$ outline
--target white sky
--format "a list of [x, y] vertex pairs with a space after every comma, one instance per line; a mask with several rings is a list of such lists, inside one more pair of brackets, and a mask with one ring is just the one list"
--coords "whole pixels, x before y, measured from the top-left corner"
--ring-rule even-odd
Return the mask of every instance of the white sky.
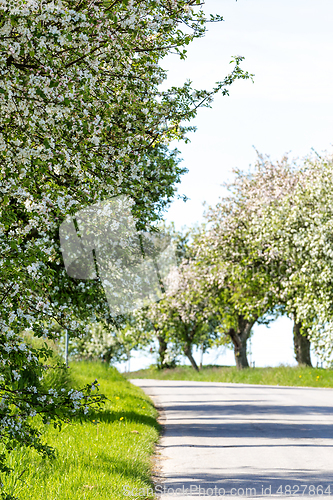
[[[178, 229], [202, 220], [203, 208], [201, 203], [215, 204], [222, 193], [221, 184], [230, 178], [231, 169], [235, 166], [245, 170], [256, 158], [254, 147], [261, 153], [269, 154], [273, 160], [281, 157], [287, 151], [293, 157], [302, 157], [310, 153], [312, 148], [319, 152], [332, 151], [333, 135], [333, 4], [331, 0], [231, 0], [206, 0], [206, 12], [221, 14], [225, 22], [211, 25], [205, 38], [188, 45], [188, 59], [180, 62], [175, 55], [164, 60], [164, 67], [169, 70], [167, 85], [182, 85], [187, 78], [192, 79], [194, 87], [209, 89], [233, 68], [229, 63], [233, 55], [244, 55], [243, 68], [255, 74], [254, 81], [238, 81], [231, 86], [229, 97], [216, 96], [211, 109], [201, 109], [192, 124], [197, 126], [197, 132], [191, 135], [191, 143], [187, 145], [178, 144], [184, 164], [189, 171], [183, 178], [178, 191], [191, 199], [186, 202], [174, 201], [165, 219], [174, 221]], [[252, 342], [252, 358], [257, 366], [276, 365], [281, 363], [294, 364], [292, 341], [292, 323], [286, 318], [282, 318], [268, 328], [263, 326], [255, 327]], [[217, 364], [234, 364], [232, 352], [219, 357]], [[140, 357], [136, 363], [133, 359], [131, 369], [150, 364], [154, 360]], [[215, 355], [204, 357], [204, 363], [214, 362]]]

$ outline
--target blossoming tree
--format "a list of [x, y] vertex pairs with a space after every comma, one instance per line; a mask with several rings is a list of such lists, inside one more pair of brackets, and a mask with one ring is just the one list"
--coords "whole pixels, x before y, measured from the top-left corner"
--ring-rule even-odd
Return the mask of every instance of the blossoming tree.
[[[279, 263], [279, 272], [275, 274], [273, 281], [276, 298], [288, 315], [294, 319], [294, 341], [296, 358], [299, 363], [311, 365], [310, 352], [310, 341], [319, 356], [331, 363], [332, 357], [332, 265], [332, 195], [332, 157], [327, 154], [322, 157], [309, 156], [293, 167], [289, 164], [289, 181], [282, 180], [276, 167], [272, 164], [270, 169], [274, 171], [275, 183], [283, 184], [284, 190], [280, 189], [280, 196], [263, 203], [260, 211], [255, 219], [257, 223], [257, 240], [262, 247], [268, 269], [272, 269], [271, 262]], [[268, 169], [266, 163], [262, 170]]]
[[[90, 404], [99, 404], [102, 398], [92, 397], [93, 384], [81, 392], [41, 394], [37, 381], [43, 374], [46, 350], [33, 350], [21, 337], [28, 329], [33, 335], [53, 337], [52, 322], [56, 322], [65, 330], [77, 332], [84, 323], [98, 315], [107, 316], [107, 304], [98, 281], [81, 281], [68, 278], [61, 261], [58, 228], [66, 216], [89, 204], [121, 194], [129, 196], [134, 200], [133, 212], [139, 228], [147, 228], [175, 194], [175, 186], [184, 170], [180, 167], [176, 152], [168, 149], [169, 141], [184, 139], [192, 127], [183, 125], [195, 116], [199, 106], [209, 106], [215, 92], [227, 93], [234, 79], [250, 77], [239, 68], [240, 58], [235, 58], [235, 69], [211, 91], [193, 89], [190, 83], [161, 92], [158, 87], [166, 75], [159, 63], [166, 54], [174, 52], [184, 59], [188, 43], [205, 34], [207, 21], [197, 0], [112, 0], [108, 2], [68, 0], [2, 0], [0, 4], [0, 182], [1, 202], [0, 223], [1, 277], [0, 286], [1, 308], [0, 314], [1, 328], [0, 362], [1, 374], [0, 435], [8, 451], [18, 444], [26, 444], [45, 452], [31, 418], [38, 414], [57, 423], [78, 412], [87, 411]], [[30, 377], [33, 373], [34, 383], [25, 384]]]
[[253, 325], [257, 323], [266, 323], [273, 319], [278, 304], [276, 295], [273, 291], [273, 281], [267, 269], [267, 263], [263, 255], [263, 247], [258, 245], [255, 218], [264, 200], [261, 196], [262, 186], [267, 190], [274, 189], [266, 178], [260, 185], [260, 175], [253, 180], [252, 176], [240, 171], [235, 171], [233, 181], [228, 185], [229, 195], [222, 198], [216, 207], [210, 207], [205, 215], [207, 224], [195, 242], [196, 258], [199, 266], [204, 270], [203, 276], [205, 293], [209, 298], [209, 306], [219, 319], [219, 329], [234, 346], [236, 366], [241, 369], [249, 366], [247, 358], [247, 341], [251, 334]]
[[162, 300], [155, 304], [151, 305], [146, 314], [152, 325], [160, 345], [160, 363], [162, 368], [168, 361], [168, 352], [186, 355], [195, 371], [200, 370], [193, 356], [193, 346], [202, 346], [209, 347], [214, 341], [217, 334], [215, 316], [208, 307], [209, 299], [202, 287], [202, 280], [199, 273], [201, 269], [197, 267], [195, 260], [183, 259], [179, 266], [171, 272], [168, 278], [169, 285], [166, 293]]
[[221, 303], [224, 317], [231, 311], [231, 319], [236, 312], [245, 318], [262, 321], [269, 312], [274, 314], [285, 313], [294, 319], [294, 342], [296, 359], [301, 364], [311, 365], [310, 352], [310, 340], [323, 358], [328, 360], [332, 357], [331, 341], [332, 267], [331, 263], [332, 187], [332, 161], [331, 157], [315, 158], [309, 157], [301, 162], [292, 162], [286, 157], [279, 162], [272, 163], [269, 158], [260, 157], [251, 172], [236, 171], [234, 180], [230, 185], [231, 195], [208, 213], [211, 226], [208, 236], [207, 252], [213, 275], [221, 276], [220, 287], [223, 299]]

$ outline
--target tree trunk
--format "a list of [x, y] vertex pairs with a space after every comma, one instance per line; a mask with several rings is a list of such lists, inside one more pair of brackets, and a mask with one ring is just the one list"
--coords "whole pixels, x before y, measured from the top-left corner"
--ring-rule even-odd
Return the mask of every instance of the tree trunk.
[[236, 332], [233, 328], [229, 328], [228, 334], [231, 338], [234, 345], [234, 352], [236, 365], [237, 369], [241, 369], [249, 367], [247, 356], [247, 340], [250, 335], [252, 327], [255, 321], [250, 321], [246, 320], [241, 316], [239, 316], [238, 321], [238, 327]]
[[111, 348], [109, 349], [105, 352], [105, 353], [103, 357], [103, 361], [104, 361], [109, 365], [111, 363], [112, 355], [113, 355], [112, 348]]
[[204, 351], [204, 347], [202, 344], [201, 348], [200, 363], [199, 369], [202, 370], [203, 364], [203, 357]]
[[310, 352], [310, 342], [306, 335], [302, 335], [301, 332], [302, 323], [294, 321], [293, 329], [294, 349], [296, 361], [298, 362], [298, 365], [304, 365], [312, 367]]
[[167, 343], [162, 335], [157, 335], [157, 337], [159, 344], [158, 354], [159, 354], [158, 364], [158, 368], [161, 369], [170, 367], [165, 362], [166, 353], [167, 349]]
[[192, 355], [192, 349], [190, 344], [186, 344], [184, 348], [184, 352], [185, 354], [188, 358], [191, 363], [192, 366], [195, 371], [199, 371], [199, 369]]

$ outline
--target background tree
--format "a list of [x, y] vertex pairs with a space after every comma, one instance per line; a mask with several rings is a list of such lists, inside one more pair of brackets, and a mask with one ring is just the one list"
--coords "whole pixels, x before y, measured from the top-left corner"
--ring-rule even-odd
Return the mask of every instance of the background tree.
[[303, 340], [303, 335], [312, 341], [316, 351], [323, 357], [329, 360], [330, 354], [332, 287], [332, 264], [331, 260], [332, 250], [332, 159], [329, 155], [321, 157], [308, 157], [297, 166], [293, 191], [287, 190], [276, 205], [264, 205], [261, 226], [261, 235], [270, 245], [271, 252], [287, 264], [286, 271], [280, 274], [281, 297], [284, 301], [287, 313], [294, 318], [295, 350], [299, 363], [310, 364], [309, 343]]
[[254, 252], [254, 229], [252, 225], [252, 213], [248, 206], [247, 191], [236, 190], [238, 178], [230, 187], [231, 195], [221, 199], [217, 206], [208, 210], [206, 214], [207, 224], [195, 242], [196, 258], [203, 271], [204, 283], [204, 292], [209, 298], [209, 306], [211, 310], [219, 319], [219, 328], [233, 345], [236, 364], [239, 369], [248, 367], [247, 352], [247, 341], [251, 334], [252, 327], [256, 323], [266, 323], [273, 319], [273, 315], [276, 303], [270, 288], [270, 278], [263, 266], [263, 262], [259, 254]]
[[208, 303], [209, 300], [202, 287], [202, 278], [199, 273], [201, 269], [197, 266], [195, 261], [191, 260], [189, 262], [185, 260], [180, 265], [173, 275], [168, 278], [173, 282], [168, 292], [161, 305], [162, 313], [162, 321], [165, 321], [168, 326], [167, 331], [167, 339], [179, 346], [184, 354], [189, 360], [193, 368], [198, 372], [198, 366], [193, 356], [193, 346], [211, 345], [216, 336], [216, 321], [215, 316], [209, 308]]
[[[294, 339], [296, 359], [301, 364], [311, 365], [310, 352], [310, 340], [313, 340], [318, 352], [327, 357], [330, 342], [323, 338], [330, 339], [332, 291], [331, 244], [332, 205], [331, 192], [332, 159], [328, 156], [321, 158], [309, 157], [299, 162], [290, 161], [285, 156], [281, 162], [272, 163], [269, 158], [259, 157], [258, 162], [250, 173], [235, 171], [235, 180], [231, 185], [232, 195], [245, 215], [241, 220], [241, 232], [248, 235], [246, 255], [251, 257], [242, 261], [243, 270], [249, 265], [259, 285], [262, 278], [261, 293], [259, 287], [257, 297], [262, 293], [270, 300], [273, 308], [280, 313], [285, 313], [294, 319]], [[231, 217], [235, 217], [236, 209]]]
[[[139, 310], [135, 311], [134, 317], [138, 323], [140, 329], [143, 324], [146, 332], [151, 332], [151, 338], [156, 340], [158, 344], [158, 350], [157, 365], [159, 369], [169, 368], [175, 365], [176, 359], [181, 351], [180, 346], [174, 343], [170, 330], [174, 327], [167, 319], [166, 308], [164, 298], [156, 303], [150, 305]], [[190, 242], [194, 228], [187, 228], [180, 231], [176, 231], [174, 223], [168, 224], [162, 221], [158, 225], [158, 230], [169, 238], [172, 244], [176, 261], [175, 263], [177, 267], [183, 262], [188, 263], [192, 256], [192, 250]], [[162, 280], [160, 284], [162, 294], [165, 294], [167, 286]]]

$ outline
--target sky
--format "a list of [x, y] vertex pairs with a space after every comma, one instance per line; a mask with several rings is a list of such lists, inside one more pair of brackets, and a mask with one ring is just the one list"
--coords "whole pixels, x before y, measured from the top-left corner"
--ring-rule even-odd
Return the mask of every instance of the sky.
[[[333, 33], [332, 29], [333, 1], [326, 0], [205, 0], [205, 12], [223, 15], [223, 23], [211, 24], [205, 37], [188, 45], [188, 58], [182, 62], [174, 55], [167, 56], [162, 66], [169, 71], [165, 87], [183, 84], [186, 79], [191, 79], [195, 88], [211, 89], [215, 82], [222, 80], [232, 69], [230, 61], [235, 54], [245, 56], [242, 67], [254, 75], [254, 82], [243, 80], [234, 83], [230, 88], [230, 96], [216, 96], [210, 109], [201, 109], [191, 124], [197, 126], [197, 132], [190, 134], [191, 144], [177, 144], [184, 165], [188, 170], [179, 186], [178, 192], [185, 195], [190, 199], [185, 203], [179, 199], [173, 202], [165, 217], [167, 221], [174, 221], [177, 229], [203, 221], [203, 201], [215, 206], [223, 192], [223, 183], [232, 179], [232, 169], [236, 167], [245, 170], [256, 161], [256, 150], [277, 160], [287, 153], [293, 158], [303, 158], [314, 150], [320, 154], [325, 151], [333, 152]], [[292, 341], [292, 322], [287, 318], [280, 318], [268, 327], [255, 325], [251, 343], [252, 359], [256, 366], [276, 366], [280, 364], [295, 364]], [[206, 354], [203, 363], [234, 364], [233, 353], [229, 350], [216, 357], [217, 353]], [[139, 355], [131, 361], [131, 369], [147, 366], [155, 361], [151, 356]]]

